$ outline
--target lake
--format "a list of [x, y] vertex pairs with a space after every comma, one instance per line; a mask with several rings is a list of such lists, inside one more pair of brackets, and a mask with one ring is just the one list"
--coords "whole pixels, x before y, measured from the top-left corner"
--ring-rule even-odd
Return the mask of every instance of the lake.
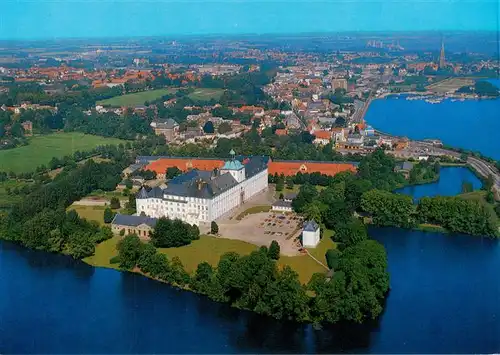
[[440, 139], [444, 144], [480, 152], [485, 155], [500, 160], [500, 142], [498, 138], [500, 130], [500, 99], [454, 101], [447, 99], [438, 104], [429, 103], [424, 100], [405, 100], [406, 96], [391, 96], [387, 98], [374, 100], [366, 113], [365, 120], [376, 129], [391, 134], [417, 139], [424, 139], [429, 138]]
[[469, 169], [465, 167], [442, 167], [440, 170], [440, 177], [438, 181], [433, 183], [417, 185], [407, 186], [403, 188], [395, 190], [396, 193], [400, 193], [410, 195], [416, 200], [417, 200], [425, 196], [453, 196], [461, 193], [462, 185], [463, 182], [470, 182], [472, 185], [474, 190], [479, 190], [482, 186], [481, 180]]
[[[429, 233], [391, 228], [371, 228], [370, 235], [385, 245], [388, 255], [391, 289], [383, 316], [372, 324], [353, 327], [329, 326], [317, 331], [310, 326], [277, 321], [210, 301], [205, 297], [172, 288], [139, 275], [93, 267], [65, 256], [29, 250], [7, 242], [0, 242], [0, 353], [341, 353], [500, 353], [500, 244], [496, 241], [470, 236]], [[473, 179], [474, 175], [464, 168], [442, 168], [440, 182], [415, 187], [415, 197], [424, 195], [424, 190], [429, 194], [451, 194], [460, 189], [462, 178]]]

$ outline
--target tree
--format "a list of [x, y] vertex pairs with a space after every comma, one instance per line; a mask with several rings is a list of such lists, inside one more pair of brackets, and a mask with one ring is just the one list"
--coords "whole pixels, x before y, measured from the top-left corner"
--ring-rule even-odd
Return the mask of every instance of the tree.
[[216, 222], [214, 221], [212, 221], [211, 224], [211, 234], [217, 235], [219, 231], [219, 228]]
[[92, 239], [92, 234], [84, 231], [78, 231], [80, 232], [75, 232], [70, 235], [68, 245], [68, 249], [69, 253], [72, 257], [76, 259], [80, 259], [94, 254], [95, 250], [95, 246]]
[[189, 244], [194, 240], [199, 239], [199, 230], [196, 226], [192, 226], [177, 219], [173, 220], [163, 217], [158, 220], [154, 229], [151, 235], [151, 242], [157, 247], [178, 247]]
[[223, 122], [219, 125], [218, 129], [218, 133], [220, 134], [224, 134], [230, 132], [231, 132], [232, 128], [231, 129], [231, 124], [227, 122]]
[[328, 267], [333, 270], [334, 270], [338, 267], [339, 261], [341, 254], [339, 250], [335, 249], [328, 249], [325, 256], [327, 263]]
[[120, 267], [127, 270], [131, 269], [135, 267], [140, 257], [143, 250], [143, 245], [138, 236], [134, 234], [131, 234], [126, 236], [119, 242], [117, 247], [120, 263]]
[[213, 267], [207, 262], [203, 262], [198, 265], [193, 278], [191, 286], [198, 292], [209, 295], [211, 293], [212, 285], [213, 281], [214, 273]]
[[382, 226], [393, 226], [407, 228], [412, 227], [415, 223], [415, 207], [412, 198], [409, 196], [401, 194], [397, 194], [386, 191], [378, 190], [370, 190], [362, 194], [361, 206], [364, 211], [370, 213], [375, 224]]
[[270, 245], [269, 249], [268, 250], [268, 255], [271, 259], [275, 260], [279, 260], [280, 256], [280, 248], [279, 243], [275, 240], [273, 240]]
[[463, 181], [462, 184], [461, 189], [462, 193], [469, 193], [473, 191], [473, 187], [472, 183], [467, 181]]
[[182, 174], [182, 172], [179, 168], [175, 167], [169, 167], [166, 169], [166, 173], [165, 175], [166, 179], [172, 179], [177, 176], [181, 174]]
[[112, 197], [110, 201], [110, 205], [111, 209], [119, 209], [121, 207], [119, 199], [116, 197]]
[[494, 179], [492, 175], [493, 174], [489, 174], [484, 184], [484, 189], [487, 191], [491, 191], [491, 190], [494, 185]]
[[283, 179], [280, 178], [276, 183], [276, 191], [279, 191], [277, 192], [283, 191], [284, 187], [284, 183]]
[[342, 245], [338, 247], [343, 250], [344, 249], [357, 244], [364, 240], [366, 240], [368, 236], [366, 227], [363, 222], [356, 218], [352, 218], [349, 222], [342, 224], [338, 224], [335, 230], [334, 240]]
[[115, 215], [115, 214], [110, 208], [106, 208], [104, 211], [104, 222], [106, 223], [110, 223], [112, 222]]
[[212, 134], [216, 131], [215, 130], [212, 120], [211, 122], [210, 120], [206, 122], [203, 127], [203, 131], [207, 134]]
[[125, 185], [127, 189], [131, 190], [133, 188], [133, 184], [132, 180], [128, 179], [125, 180]]

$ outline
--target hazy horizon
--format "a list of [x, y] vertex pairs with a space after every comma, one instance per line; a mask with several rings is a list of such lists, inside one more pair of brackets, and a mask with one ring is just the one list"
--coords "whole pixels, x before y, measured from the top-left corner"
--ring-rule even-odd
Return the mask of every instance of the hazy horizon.
[[32, 0], [6, 1], [0, 15], [0, 40], [44, 40], [56, 38], [78, 39], [84, 38], [165, 37], [173, 36], [206, 35], [233, 36], [244, 35], [270, 35], [375, 32], [458, 32], [483, 31], [499, 32], [500, 7], [497, 1], [488, 0], [470, 1], [444, 0], [426, 1], [408, 0], [404, 2], [393, 0], [326, 0], [322, 1], [302, 0], [241, 1], [233, 0], [206, 1], [180, 0], [145, 0], [140, 2], [127, 0], [76, 1]]

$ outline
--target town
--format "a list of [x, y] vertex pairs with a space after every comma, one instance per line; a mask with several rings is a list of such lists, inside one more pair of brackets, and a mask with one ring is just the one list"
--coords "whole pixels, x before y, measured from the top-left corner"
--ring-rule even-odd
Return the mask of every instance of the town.
[[[412, 37], [359, 34], [353, 37], [339, 35], [321, 39], [323, 45], [316, 48], [317, 37], [300, 37], [283, 45], [281, 38], [240, 40], [184, 38], [177, 40], [120, 41], [55, 42], [27, 48], [6, 44], [10, 51], [0, 54], [0, 232], [3, 238], [31, 248], [65, 254], [92, 265], [136, 272], [183, 289], [195, 291], [215, 300], [277, 318], [317, 323], [362, 322], [380, 316], [389, 287], [385, 248], [368, 236], [368, 226], [457, 233], [497, 238], [500, 230], [500, 161], [481, 153], [446, 144], [436, 137], [412, 139], [382, 131], [365, 118], [372, 105], [385, 98], [438, 104], [442, 102], [495, 101], [500, 91], [490, 80], [498, 77], [500, 66], [494, 55], [483, 51], [463, 53], [453, 36]], [[479, 189], [466, 179], [461, 182], [461, 197], [437, 195], [414, 199], [400, 189], [439, 182], [443, 168], [463, 169], [483, 187]], [[298, 303], [292, 307], [264, 308], [245, 296], [253, 291], [261, 302], [268, 293], [286, 293]], [[332, 302], [325, 308], [317, 301], [339, 292], [348, 302]], [[221, 281], [228, 266], [241, 274], [228, 281]], [[276, 290], [259, 284], [260, 269]], [[244, 289], [235, 280], [243, 274], [251, 285]], [[364, 287], [353, 285], [368, 274]], [[349, 301], [357, 307], [355, 313], [348, 310]], [[429, 41], [425, 50], [419, 47], [421, 41]]]

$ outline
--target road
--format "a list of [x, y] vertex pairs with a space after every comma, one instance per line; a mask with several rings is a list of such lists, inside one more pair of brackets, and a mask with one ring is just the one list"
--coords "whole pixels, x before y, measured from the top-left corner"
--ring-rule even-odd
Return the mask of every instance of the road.
[[[436, 146], [431, 143], [424, 141], [411, 140], [409, 149], [397, 153], [398, 156], [406, 158], [412, 157], [414, 158], [418, 158], [418, 156], [427, 155], [436, 156], [445, 155], [460, 159], [461, 154], [457, 152], [439, 147]], [[494, 183], [492, 188], [497, 200], [500, 200], [500, 173], [495, 166], [488, 162], [479, 158], [470, 156], [467, 160], [467, 163], [477, 171], [485, 179], [491, 175], [493, 177]], [[397, 136], [393, 136], [382, 132], [378, 132], [383, 136], [390, 138], [398, 138]]]

